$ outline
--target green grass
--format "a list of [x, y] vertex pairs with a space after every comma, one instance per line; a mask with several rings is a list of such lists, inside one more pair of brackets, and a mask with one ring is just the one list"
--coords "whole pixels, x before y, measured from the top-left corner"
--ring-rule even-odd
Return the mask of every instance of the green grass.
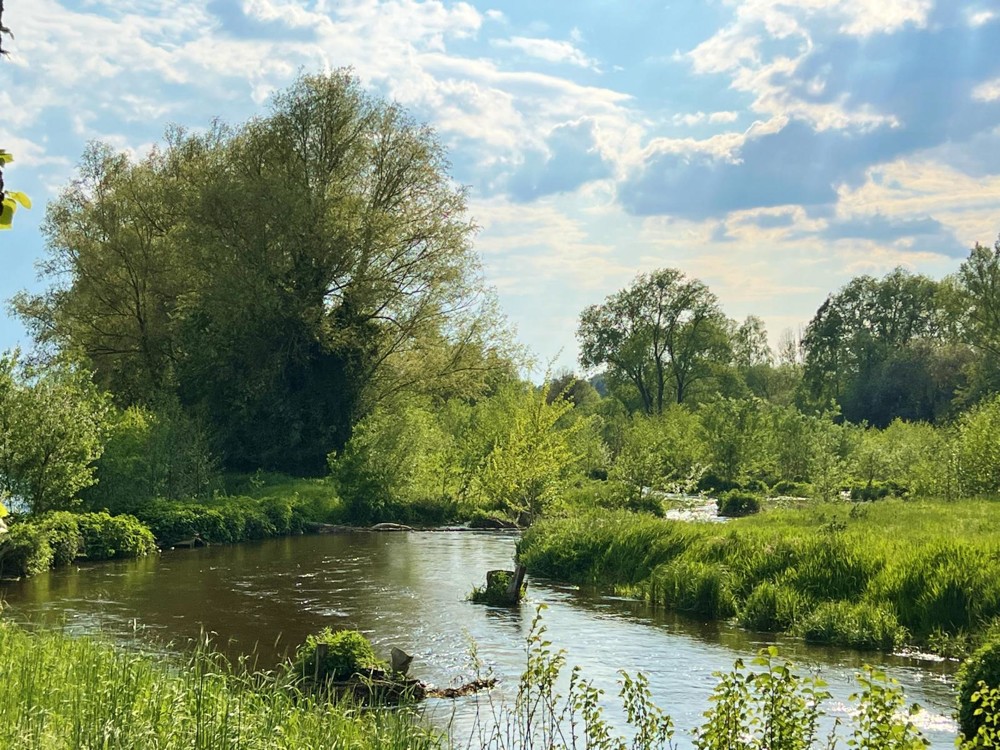
[[799, 633], [813, 640], [869, 648], [892, 649], [904, 639], [917, 645], [966, 639], [974, 644], [1000, 615], [1000, 533], [996, 524], [1000, 502], [981, 499], [953, 502], [888, 500], [870, 504], [818, 503], [769, 511], [723, 524], [693, 523], [650, 518], [627, 513], [606, 513], [547, 520], [530, 529], [520, 544], [519, 553], [531, 573], [573, 582], [639, 587], [656, 604], [713, 616], [736, 615], [745, 626]]
[[239, 748], [431, 748], [440, 746], [439, 739], [413, 722], [412, 714], [401, 712], [362, 712], [344, 704], [332, 705], [295, 692], [282, 678], [265, 675], [240, 676], [219, 657], [198, 650], [185, 664], [171, 665], [88, 638], [73, 638], [58, 632], [29, 633], [9, 624], [0, 624], [0, 747], [47, 750], [86, 748], [177, 750]]

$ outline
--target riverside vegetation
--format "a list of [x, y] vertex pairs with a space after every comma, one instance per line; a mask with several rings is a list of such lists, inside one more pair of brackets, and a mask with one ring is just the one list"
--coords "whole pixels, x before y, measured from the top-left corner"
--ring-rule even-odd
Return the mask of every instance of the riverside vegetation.
[[[49, 288], [16, 296], [11, 308], [35, 339], [33, 351], [0, 353], [0, 509], [10, 530], [0, 537], [2, 576], [32, 575], [68, 562], [138, 556], [190, 538], [221, 544], [304, 531], [310, 524], [513, 522], [528, 527], [520, 552], [532, 573], [626, 588], [665, 606], [859, 648], [893, 649], [905, 644], [963, 655], [993, 641], [1000, 612], [1000, 536], [990, 525], [1000, 490], [1000, 244], [974, 246], [952, 276], [937, 280], [896, 268], [880, 278], [861, 275], [828, 296], [800, 335], [784, 331], [775, 352], [760, 318], [729, 319], [707, 285], [671, 268], [648, 271], [579, 315], [580, 364], [591, 377], [553, 372], [539, 385], [525, 379], [527, 360], [482, 278], [464, 193], [448, 175], [446, 153], [432, 131], [412, 121], [400, 107], [373, 96], [347, 71], [303, 76], [273, 98], [269, 112], [248, 122], [193, 132], [169, 128], [161, 145], [137, 160], [102, 143], [87, 148], [76, 178], [48, 208], [44, 229], [48, 251], [39, 268]], [[663, 521], [664, 501], [675, 492], [710, 494], [732, 520], [719, 526]]]
[[[527, 663], [512, 701], [489, 695], [467, 740], [447, 737], [427, 727], [413, 704], [391, 710], [366, 710], [348, 700], [333, 701], [312, 691], [302, 677], [308, 670], [317, 640], [306, 643], [295, 662], [272, 673], [256, 673], [230, 664], [205, 646], [169, 661], [115, 647], [89, 637], [76, 638], [54, 631], [31, 633], [5, 622], [0, 629], [0, 744], [34, 749], [155, 747], [212, 750], [246, 747], [275, 748], [445, 748], [455, 746], [507, 749], [603, 748], [610, 750], [673, 748], [676, 731], [671, 717], [653, 702], [644, 676], [621, 673], [620, 692], [629, 728], [620, 736], [603, 715], [602, 691], [573, 668], [566, 688], [560, 688], [566, 656], [552, 650], [537, 617], [527, 643]], [[850, 727], [820, 730], [827, 694], [819, 678], [801, 676], [772, 649], [762, 652], [747, 669], [739, 660], [731, 672], [717, 674], [718, 684], [702, 725], [693, 730], [698, 750], [835, 747], [838, 741], [870, 750], [912, 750], [925, 745], [896, 683], [870, 667], [859, 674]], [[376, 662], [371, 646], [357, 633], [328, 634], [319, 637], [338, 646], [331, 658], [340, 671], [366, 668]], [[962, 748], [987, 748], [997, 729], [991, 717]], [[1000, 695], [984, 692], [983, 701], [992, 708]]]

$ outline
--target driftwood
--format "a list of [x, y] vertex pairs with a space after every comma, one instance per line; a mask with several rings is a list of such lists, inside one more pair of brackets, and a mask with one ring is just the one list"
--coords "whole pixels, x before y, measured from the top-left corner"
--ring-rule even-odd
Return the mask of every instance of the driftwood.
[[379, 523], [370, 527], [370, 531], [385, 532], [410, 531], [415, 530], [411, 527], [406, 525], [394, 523]]
[[190, 548], [210, 546], [210, 543], [201, 536], [200, 533], [196, 532], [193, 537], [189, 538], [161, 544], [161, 548]]

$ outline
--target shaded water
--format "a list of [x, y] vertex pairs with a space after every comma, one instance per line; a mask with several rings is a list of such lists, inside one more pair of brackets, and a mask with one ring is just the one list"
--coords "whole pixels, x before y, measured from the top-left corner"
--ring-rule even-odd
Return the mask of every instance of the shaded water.
[[[711, 672], [730, 669], [736, 658], [749, 656], [773, 641], [804, 670], [820, 669], [835, 696], [828, 708], [845, 716], [847, 697], [855, 688], [851, 675], [866, 661], [877, 663], [904, 685], [908, 699], [924, 706], [918, 722], [937, 749], [954, 747], [952, 664], [807, 646], [790, 639], [776, 639], [745, 632], [729, 624], [699, 621], [655, 611], [637, 602], [531, 579], [527, 603], [512, 611], [493, 609], [464, 601], [473, 585], [481, 584], [488, 569], [511, 567], [516, 537], [497, 532], [356, 533], [276, 539], [252, 544], [168, 552], [151, 559], [60, 570], [25, 581], [0, 584], [8, 617], [38, 623], [61, 624], [75, 633], [100, 630], [124, 639], [135, 632], [178, 643], [198, 637], [201, 629], [214, 633], [214, 641], [233, 656], [256, 650], [259, 666], [270, 667], [307, 636], [325, 627], [358, 629], [370, 636], [381, 656], [394, 644], [415, 655], [411, 675], [441, 686], [460, 683], [472, 675], [468, 650], [474, 641], [480, 659], [499, 676], [504, 690], [511, 692], [524, 665], [524, 642], [538, 604], [547, 604], [544, 620], [552, 645], [567, 650], [569, 664], [580, 664], [597, 685], [614, 695], [618, 669], [646, 672], [656, 701], [670, 711], [681, 734], [699, 724], [715, 681]], [[474, 710], [474, 699], [463, 699], [454, 705], [456, 727], [466, 727]], [[432, 707], [439, 717], [453, 705]]]

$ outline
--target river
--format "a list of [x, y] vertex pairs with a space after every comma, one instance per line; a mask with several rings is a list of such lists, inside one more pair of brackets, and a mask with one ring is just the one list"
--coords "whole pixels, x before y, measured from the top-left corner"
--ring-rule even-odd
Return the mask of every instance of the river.
[[[73, 632], [103, 632], [117, 639], [139, 638], [177, 648], [203, 631], [232, 656], [253, 652], [260, 668], [271, 667], [307, 636], [325, 627], [358, 629], [370, 637], [383, 657], [395, 645], [416, 656], [410, 674], [443, 687], [471, 678], [470, 647], [474, 642], [480, 661], [500, 678], [502, 692], [511, 693], [524, 666], [526, 637], [539, 604], [547, 605], [542, 617], [554, 647], [566, 650], [568, 664], [581, 664], [587, 677], [614, 696], [618, 669], [647, 673], [655, 699], [673, 715], [682, 747], [690, 747], [689, 731], [702, 721], [717, 670], [730, 670], [735, 659], [751, 657], [758, 649], [773, 642], [804, 671], [819, 670], [835, 697], [826, 706], [832, 714], [847, 718], [847, 697], [856, 687], [851, 676], [864, 662], [873, 662], [901, 682], [909, 700], [924, 707], [916, 721], [935, 749], [953, 748], [956, 728], [952, 718], [955, 664], [924, 658], [862, 654], [841, 649], [810, 647], [795, 640], [752, 634], [725, 623], [703, 622], [651, 609], [637, 602], [530, 578], [527, 601], [512, 611], [467, 603], [467, 593], [484, 579], [487, 569], [511, 567], [516, 537], [496, 532], [356, 533], [285, 538], [239, 545], [172, 551], [144, 560], [76, 566], [25, 580], [0, 584], [6, 605], [3, 616], [29, 623], [61, 626]], [[473, 698], [454, 703], [453, 727], [465, 732], [475, 711]], [[452, 703], [430, 707], [433, 718], [452, 711]], [[622, 715], [611, 708], [612, 720]]]

